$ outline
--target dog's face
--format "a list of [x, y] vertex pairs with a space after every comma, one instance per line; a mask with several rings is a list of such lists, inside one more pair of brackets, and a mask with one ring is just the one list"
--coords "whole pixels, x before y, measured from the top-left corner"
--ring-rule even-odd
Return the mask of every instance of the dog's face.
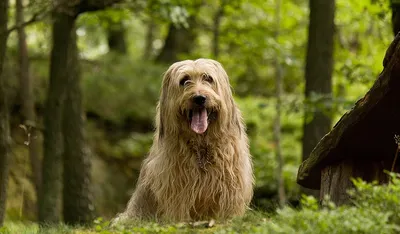
[[227, 74], [219, 63], [210, 59], [200, 59], [196, 60], [187, 60], [175, 63], [166, 72], [163, 79], [162, 90], [159, 108], [160, 134], [166, 128], [172, 128], [173, 131], [180, 127], [188, 130], [197, 134], [203, 134], [214, 125], [221, 125], [228, 118], [232, 117], [232, 108], [235, 108]]

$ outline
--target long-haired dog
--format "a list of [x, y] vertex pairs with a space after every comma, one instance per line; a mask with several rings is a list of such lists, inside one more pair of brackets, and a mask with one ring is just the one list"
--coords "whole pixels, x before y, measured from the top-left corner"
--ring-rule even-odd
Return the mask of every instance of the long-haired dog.
[[209, 218], [222, 219], [243, 215], [249, 204], [253, 194], [253, 178], [252, 165], [245, 128], [240, 112], [233, 99], [228, 76], [219, 62], [209, 59], [180, 61], [171, 65], [164, 75], [160, 99], [157, 109], [156, 124], [156, 130], [151, 148], [148, 156], [143, 162], [136, 188], [125, 211], [116, 218], [114, 223], [124, 220], [139, 219], [151, 219], [173, 221], [183, 221], [200, 220]]

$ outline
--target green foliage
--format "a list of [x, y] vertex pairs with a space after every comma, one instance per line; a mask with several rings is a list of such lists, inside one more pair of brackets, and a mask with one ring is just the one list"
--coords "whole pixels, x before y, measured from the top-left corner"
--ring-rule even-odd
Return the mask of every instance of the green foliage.
[[353, 203], [360, 209], [370, 209], [375, 210], [382, 211], [386, 212], [389, 216], [389, 221], [400, 225], [400, 179], [399, 174], [389, 173], [391, 181], [388, 185], [384, 186], [379, 186], [376, 182], [372, 183], [367, 183], [359, 179], [352, 180], [357, 189], [350, 191], [353, 199]]
[[95, 113], [106, 119], [118, 124], [121, 124], [125, 119], [130, 118], [140, 122], [151, 122], [155, 114], [155, 107], [158, 99], [162, 76], [163, 72], [165, 71], [165, 67], [152, 64], [141, 61], [135, 60], [125, 57], [108, 54], [104, 58], [96, 62], [96, 64], [84, 70], [84, 76], [83, 85], [85, 100], [85, 106], [87, 111]]
[[[51, 226], [42, 229], [40, 233], [94, 233], [109, 234], [113, 233], [120, 234], [143, 233], [262, 233], [289, 233], [320, 234], [331, 233], [344, 234], [357, 233], [371, 234], [380, 233], [385, 234], [398, 233], [400, 229], [400, 179], [399, 175], [391, 174], [391, 183], [383, 186], [372, 183], [367, 183], [358, 179], [354, 180], [355, 188], [350, 193], [354, 205], [337, 207], [327, 198], [320, 204], [315, 198], [304, 196], [301, 200], [301, 209], [292, 208], [287, 206], [278, 210], [276, 214], [272, 216], [258, 212], [249, 211], [244, 217], [226, 221], [210, 221], [187, 223], [133, 222], [124, 226], [109, 227], [110, 222], [101, 218], [96, 219], [92, 227], [88, 228], [83, 227]], [[0, 233], [38, 233], [37, 225], [18, 223], [6, 223]]]
[[[250, 149], [252, 154], [257, 186], [268, 188], [269, 191], [276, 191], [277, 187], [277, 181], [276, 172], [277, 164], [275, 158], [275, 146], [273, 143], [273, 121], [271, 121], [274, 117], [275, 100], [271, 98], [270, 99], [262, 98], [249, 97], [247, 98], [238, 98], [236, 99], [244, 117], [248, 130], [250, 142]], [[283, 154], [285, 158], [284, 175], [286, 188], [289, 195], [295, 195], [297, 191], [298, 187], [293, 179], [297, 173], [297, 165], [300, 163], [299, 158], [301, 147], [300, 143], [301, 137], [301, 132], [297, 130], [301, 127], [303, 118], [300, 112], [289, 111], [290, 105], [297, 98], [288, 96], [283, 101], [288, 104], [283, 108], [284, 113], [281, 120], [282, 126], [282, 142]]]
[[[135, 132], [128, 134], [124, 136], [120, 136], [114, 137], [105, 135], [108, 134], [97, 127], [91, 121], [88, 126], [89, 132], [89, 137], [90, 143], [97, 148], [95, 148], [98, 154], [102, 155], [102, 157], [110, 159], [140, 159], [147, 154], [152, 142], [153, 137], [153, 133], [141, 133]], [[116, 140], [112, 138], [117, 138]]]
[[[326, 101], [326, 97], [314, 95], [308, 100], [303, 99], [304, 79], [304, 64], [307, 45], [308, 9], [308, 0], [281, 1], [281, 23], [277, 28], [275, 8], [278, 0], [193, 1], [189, 0], [136, 0], [127, 2], [122, 6], [98, 12], [86, 13], [80, 16], [77, 23], [77, 30], [83, 75], [82, 85], [85, 109], [96, 117], [88, 121], [87, 134], [90, 147], [110, 168], [113, 161], [119, 163], [117, 171], [129, 178], [130, 184], [126, 185], [116, 176], [121, 187], [117, 191], [124, 196], [130, 193], [122, 189], [132, 189], [141, 159], [147, 153], [152, 141], [152, 132], [149, 128], [154, 118], [162, 74], [166, 68], [143, 56], [149, 22], [154, 23], [151, 54], [156, 55], [164, 43], [167, 27], [170, 22], [183, 27], [194, 27], [198, 36], [193, 53], [184, 55], [182, 59], [193, 59], [199, 57], [212, 57], [214, 18], [221, 8], [224, 12], [221, 21], [219, 39], [220, 54], [218, 58], [227, 71], [248, 128], [251, 152], [253, 156], [257, 188], [264, 188], [273, 194], [277, 191], [275, 148], [273, 134], [275, 78], [273, 65], [276, 60], [281, 63], [283, 71], [284, 89], [282, 121], [282, 147], [285, 165], [284, 170], [285, 187], [289, 198], [298, 197], [298, 186], [295, 181], [297, 169], [301, 161], [301, 141], [304, 109], [326, 109], [336, 119], [351, 107], [353, 103], [365, 93], [382, 69], [382, 60], [386, 50], [393, 37], [391, 33], [389, 0], [361, 0], [357, 1], [337, 0], [336, 21], [334, 79], [332, 101]], [[41, 110], [46, 97], [49, 61], [48, 56], [51, 46], [51, 21], [47, 19], [26, 28], [37, 102]], [[125, 27], [129, 53], [125, 56], [108, 53], [106, 28], [112, 23], [121, 23]], [[15, 75], [18, 71], [16, 60], [17, 34], [11, 33], [9, 42], [7, 74], [12, 100], [17, 100], [18, 80]], [[17, 208], [21, 203], [21, 187], [11, 184], [9, 203], [9, 218], [17, 218], [21, 215]], [[34, 0], [27, 8], [26, 20], [34, 13], [52, 7], [47, 0]], [[27, 164], [17, 161], [11, 170], [26, 183], [23, 170]], [[327, 217], [337, 220], [345, 219], [338, 213], [343, 208], [325, 209]], [[307, 206], [301, 215], [310, 215], [306, 220], [312, 224], [311, 215], [316, 215], [316, 220], [325, 217]], [[278, 232], [269, 222], [257, 221], [257, 225], [250, 224], [249, 231], [267, 225], [270, 232]], [[289, 208], [285, 208], [278, 217], [299, 218], [300, 214]], [[19, 159], [27, 156], [14, 146], [13, 151]], [[194, 25], [187, 25], [187, 18], [193, 15], [197, 17]], [[241, 227], [234, 226], [220, 232], [237, 232]], [[98, 210], [113, 210], [117, 208], [102, 207]], [[281, 225], [284, 221], [276, 218], [275, 222]], [[14, 17], [14, 11], [10, 10], [10, 17]], [[352, 215], [354, 211], [349, 209], [347, 214]], [[111, 191], [116, 187], [104, 188]], [[100, 183], [96, 186], [110, 186]], [[39, 117], [44, 113], [40, 110]]]

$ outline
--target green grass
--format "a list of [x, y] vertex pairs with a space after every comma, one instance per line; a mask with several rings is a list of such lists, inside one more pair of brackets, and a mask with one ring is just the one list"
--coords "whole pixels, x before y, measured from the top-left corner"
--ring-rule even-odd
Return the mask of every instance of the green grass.
[[83, 233], [81, 234], [88, 233], [97, 233], [93, 231], [92, 232], [91, 228], [76, 227], [68, 226], [63, 224], [51, 226], [40, 228], [39, 227], [36, 223], [28, 222], [6, 222], [3, 228], [0, 228], [0, 233], [3, 234], [73, 234], [78, 233], [76, 234]]
[[239, 218], [224, 222], [217, 222], [209, 221], [193, 223], [184, 223], [162, 224], [154, 222], [148, 222], [132, 223], [128, 225], [111, 228], [108, 221], [96, 220], [92, 226], [88, 227], [74, 227], [63, 225], [51, 226], [39, 229], [35, 223], [8, 222], [0, 233], [9, 234], [19, 233], [24, 234], [115, 234], [154, 233], [215, 233], [219, 234], [236, 233], [285, 233], [292, 234], [302, 233], [306, 234], [323, 233], [338, 233], [342, 234], [355, 233], [398, 233], [399, 227], [390, 221], [390, 214], [381, 211], [366, 209], [358, 207], [336, 207], [331, 204], [326, 207], [319, 209], [316, 200], [306, 198], [303, 209], [297, 210], [289, 207], [279, 210], [277, 214], [270, 217], [266, 214], [258, 212], [248, 212], [245, 217]]
[[96, 220], [92, 227], [74, 227], [63, 225], [50, 226], [39, 229], [38, 224], [27, 222], [6, 222], [4, 227], [0, 229], [0, 233], [9, 234], [71, 234], [93, 234], [97, 233], [104, 234], [112, 234], [155, 233], [250, 233], [251, 227], [263, 226], [268, 220], [267, 215], [259, 212], [249, 212], [244, 218], [239, 218], [224, 222], [207, 221], [191, 223], [183, 223], [161, 224], [154, 222], [148, 222], [132, 223], [125, 226], [119, 226], [113, 228], [109, 227], [109, 222], [101, 219]]
[[275, 214], [269, 214], [253, 211], [249, 211], [244, 217], [234, 219], [224, 222], [210, 222], [160, 224], [155, 222], [136, 222], [111, 228], [108, 221], [100, 218], [95, 220], [93, 224], [87, 227], [73, 227], [65, 225], [50, 226], [39, 229], [36, 224], [23, 222], [6, 222], [5, 226], [0, 229], [0, 233], [9, 234], [71, 234], [114, 234], [153, 233], [217, 233], [221, 234], [232, 233], [249, 233], [322, 234], [357, 234], [361, 233], [366, 234], [385, 234], [400, 233], [400, 174], [391, 174], [392, 178], [391, 183], [385, 186], [380, 186], [375, 183], [366, 183], [360, 180], [354, 180], [356, 189], [350, 192], [353, 205], [336, 207], [328, 198], [323, 201], [321, 206], [314, 197], [303, 197], [301, 203], [301, 209], [292, 208], [288, 206], [278, 210]]

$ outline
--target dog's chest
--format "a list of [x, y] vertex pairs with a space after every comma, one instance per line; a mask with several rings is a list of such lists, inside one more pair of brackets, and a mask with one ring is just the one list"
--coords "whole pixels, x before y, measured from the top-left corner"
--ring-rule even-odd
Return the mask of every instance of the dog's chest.
[[196, 165], [203, 171], [207, 171], [207, 169], [215, 163], [216, 152], [215, 151], [215, 146], [214, 146], [210, 144], [205, 141], [197, 142], [199, 141], [189, 141], [189, 144], [188, 144], [190, 152]]

